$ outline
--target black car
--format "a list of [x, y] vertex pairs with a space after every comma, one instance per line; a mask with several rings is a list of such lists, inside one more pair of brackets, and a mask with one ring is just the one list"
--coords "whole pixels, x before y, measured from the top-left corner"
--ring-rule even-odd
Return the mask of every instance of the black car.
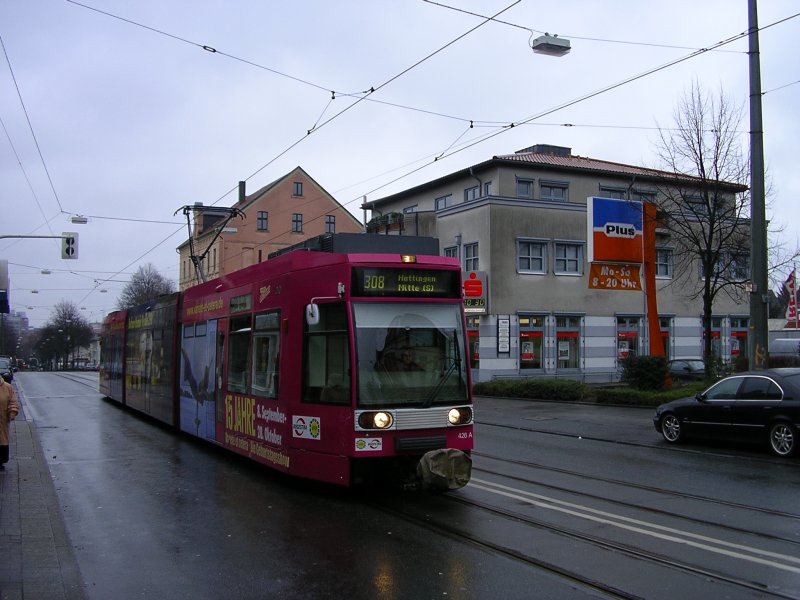
[[705, 369], [705, 365], [702, 359], [697, 359], [686, 358], [682, 359], [675, 359], [668, 362], [668, 367], [670, 375], [674, 379], [701, 380], [706, 378]]
[[6, 381], [10, 383], [13, 379], [13, 370], [11, 364], [11, 360], [6, 357], [0, 357], [0, 374]]
[[798, 448], [798, 428], [800, 424], [800, 368], [779, 368], [739, 373], [724, 378], [694, 397], [676, 400], [659, 406], [653, 418], [655, 427], [669, 443], [681, 442], [686, 437], [708, 437], [740, 440], [747, 439], [767, 442], [774, 453], [783, 457], [792, 455]]

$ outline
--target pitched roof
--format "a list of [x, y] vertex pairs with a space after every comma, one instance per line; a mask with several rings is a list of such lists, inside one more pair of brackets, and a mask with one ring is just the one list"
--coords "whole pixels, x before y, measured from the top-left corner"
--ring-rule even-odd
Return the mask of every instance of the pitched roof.
[[[553, 146], [538, 145], [510, 154], [493, 156], [491, 159], [386, 197], [365, 203], [362, 207], [369, 209], [377, 205], [425, 191], [425, 190], [469, 176], [475, 171], [479, 172], [497, 166], [520, 164], [570, 172], [594, 173], [604, 175], [621, 177], [632, 176], [663, 181], [681, 181], [688, 184], [697, 184], [702, 180], [695, 176], [631, 165], [570, 154], [572, 149]], [[747, 187], [739, 184], [728, 183], [723, 185], [735, 192], [745, 191]], [[544, 152], [540, 149], [550, 150]]]
[[661, 178], [667, 177], [674, 178], [676, 174], [663, 171], [586, 157], [574, 155], [558, 155], [550, 153], [530, 152], [521, 151], [513, 154], [493, 156], [493, 160], [497, 160], [530, 164], [541, 166], [582, 170], [607, 173], [614, 175], [637, 175]]

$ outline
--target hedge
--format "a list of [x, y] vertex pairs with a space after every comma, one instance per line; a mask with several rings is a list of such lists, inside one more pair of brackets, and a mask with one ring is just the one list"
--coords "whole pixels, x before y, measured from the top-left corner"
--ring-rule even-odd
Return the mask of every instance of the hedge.
[[574, 401], [585, 399], [589, 388], [584, 384], [575, 380], [523, 378], [525, 379], [503, 379], [474, 383], [473, 392], [478, 395], [506, 397], [529, 398], [533, 399]]

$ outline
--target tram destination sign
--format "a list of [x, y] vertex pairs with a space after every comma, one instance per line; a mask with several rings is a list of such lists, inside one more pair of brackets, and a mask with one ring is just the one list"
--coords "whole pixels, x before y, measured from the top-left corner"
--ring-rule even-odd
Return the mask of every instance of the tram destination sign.
[[352, 279], [352, 296], [383, 297], [422, 297], [461, 298], [460, 279], [460, 272], [452, 270], [415, 269], [383, 267], [354, 267]]
[[598, 289], [628, 291], [641, 291], [640, 265], [636, 264], [596, 263], [592, 263], [590, 267], [589, 288]]

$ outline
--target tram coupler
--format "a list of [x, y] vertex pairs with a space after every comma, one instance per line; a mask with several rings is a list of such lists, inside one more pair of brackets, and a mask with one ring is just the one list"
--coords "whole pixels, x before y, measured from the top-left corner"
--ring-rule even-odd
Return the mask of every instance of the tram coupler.
[[471, 475], [471, 456], [460, 450], [449, 448], [429, 451], [421, 458], [417, 465], [417, 474], [423, 489], [430, 491], [447, 491], [462, 488], [469, 482]]

